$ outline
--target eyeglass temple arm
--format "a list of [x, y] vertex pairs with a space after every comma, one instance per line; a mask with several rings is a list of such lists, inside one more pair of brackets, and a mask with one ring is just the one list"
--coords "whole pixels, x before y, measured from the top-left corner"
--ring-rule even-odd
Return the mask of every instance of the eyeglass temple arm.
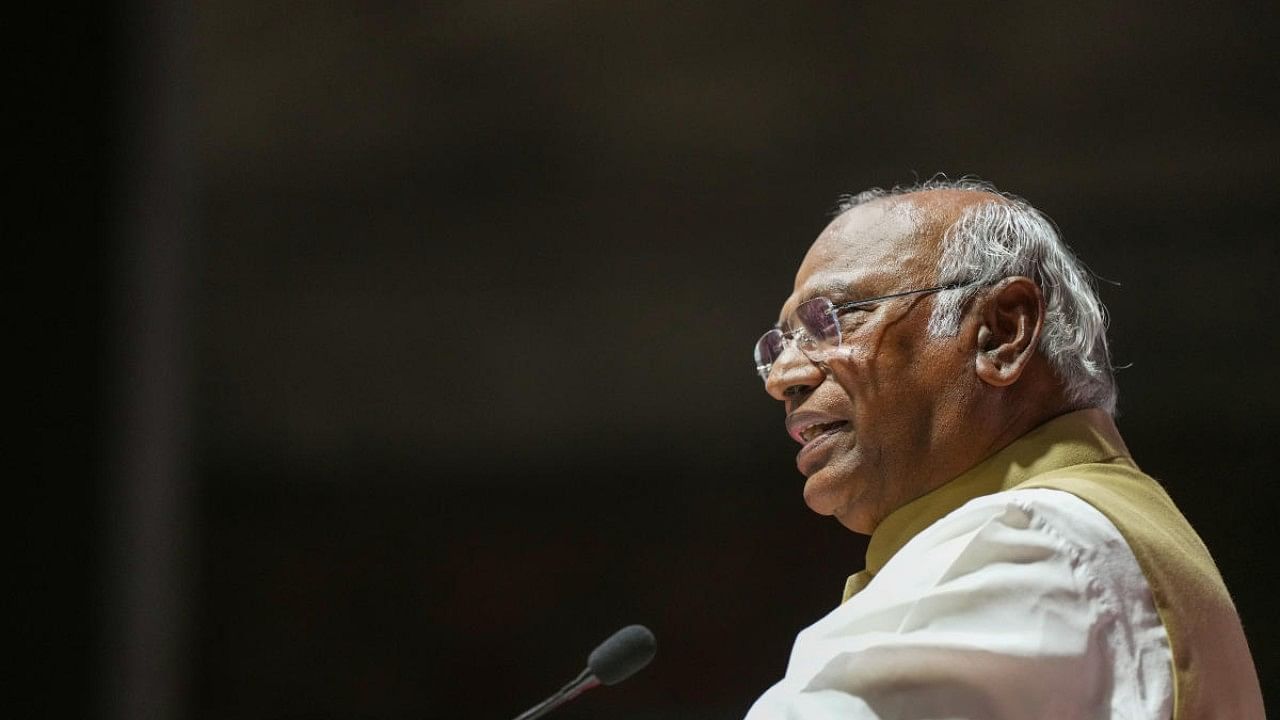
[[918, 294], [943, 291], [957, 289], [977, 284], [977, 280], [968, 282], [955, 282], [943, 285], [928, 288], [906, 291], [870, 298], [862, 299], [834, 306], [837, 310], [878, 301]]

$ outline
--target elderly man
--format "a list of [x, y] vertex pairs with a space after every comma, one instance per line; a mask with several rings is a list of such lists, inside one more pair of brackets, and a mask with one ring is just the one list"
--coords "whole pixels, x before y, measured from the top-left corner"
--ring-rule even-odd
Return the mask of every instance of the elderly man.
[[1261, 691], [1236, 611], [1208, 551], [1159, 485], [1137, 468], [1113, 422], [1116, 393], [1105, 337], [1105, 314], [1085, 270], [1059, 238], [1051, 221], [1026, 202], [977, 182], [931, 182], [905, 189], [868, 191], [848, 199], [805, 256], [776, 328], [763, 335], [756, 348], [757, 367], [769, 394], [784, 404], [788, 432], [801, 446], [797, 459], [808, 507], [870, 537], [865, 569], [847, 580], [844, 603], [798, 635], [785, 676], [754, 703], [747, 719], [892, 718], [1263, 718]]

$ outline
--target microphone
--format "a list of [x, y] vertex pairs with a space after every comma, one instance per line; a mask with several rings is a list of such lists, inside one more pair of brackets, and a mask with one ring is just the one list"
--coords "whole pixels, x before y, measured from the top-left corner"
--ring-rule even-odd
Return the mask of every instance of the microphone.
[[602, 684], [609, 686], [619, 683], [637, 672], [648, 664], [656, 654], [656, 639], [649, 629], [641, 625], [629, 625], [616, 632], [591, 652], [588, 658], [587, 667], [573, 680], [547, 699], [518, 716], [515, 720], [535, 720], [586, 691]]

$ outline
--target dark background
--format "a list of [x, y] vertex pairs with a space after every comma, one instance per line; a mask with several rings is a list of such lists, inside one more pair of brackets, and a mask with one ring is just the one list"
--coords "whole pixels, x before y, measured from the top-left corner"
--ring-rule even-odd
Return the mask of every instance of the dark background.
[[26, 168], [5, 235], [18, 240], [19, 328], [40, 340], [17, 345], [30, 373], [15, 376], [31, 440], [14, 441], [31, 468], [19, 514], [17, 637], [33, 651], [21, 677], [29, 716], [248, 718], [512, 717], [574, 675], [595, 643], [624, 623], [648, 623], [660, 640], [655, 664], [625, 685], [584, 696], [563, 718], [736, 718], [783, 670], [793, 634], [836, 603], [846, 575], [860, 568], [865, 541], [805, 509], [779, 409], [760, 391], [748, 347], [773, 320], [798, 262], [839, 194], [943, 173], [984, 177], [1042, 207], [1104, 282], [1121, 390], [1121, 428], [1140, 464], [1164, 482], [1213, 551], [1241, 612], [1269, 704], [1280, 708], [1280, 626], [1274, 612], [1275, 332], [1277, 96], [1276, 13], [1271, 4], [1027, 2], [964, 6], [924, 3], [271, 3], [93, 4], [47, 14], [9, 75], [26, 133], [14, 142]]

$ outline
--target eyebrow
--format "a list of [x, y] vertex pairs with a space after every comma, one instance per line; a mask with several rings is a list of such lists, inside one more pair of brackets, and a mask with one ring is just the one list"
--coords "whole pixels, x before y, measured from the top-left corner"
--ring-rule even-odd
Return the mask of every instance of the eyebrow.
[[799, 302], [804, 302], [819, 297], [826, 297], [836, 304], [849, 301], [854, 301], [874, 295], [865, 289], [865, 281], [860, 280], [851, 281], [833, 281], [817, 286]]
[[[797, 301], [796, 306], [819, 297], [826, 297], [834, 304], [838, 305], [845, 302], [854, 301], [870, 296], [865, 290], [865, 280], [860, 279], [852, 281], [842, 281], [834, 280], [823, 283], [813, 288]], [[777, 329], [784, 329], [783, 319], [779, 319], [773, 327]]]

